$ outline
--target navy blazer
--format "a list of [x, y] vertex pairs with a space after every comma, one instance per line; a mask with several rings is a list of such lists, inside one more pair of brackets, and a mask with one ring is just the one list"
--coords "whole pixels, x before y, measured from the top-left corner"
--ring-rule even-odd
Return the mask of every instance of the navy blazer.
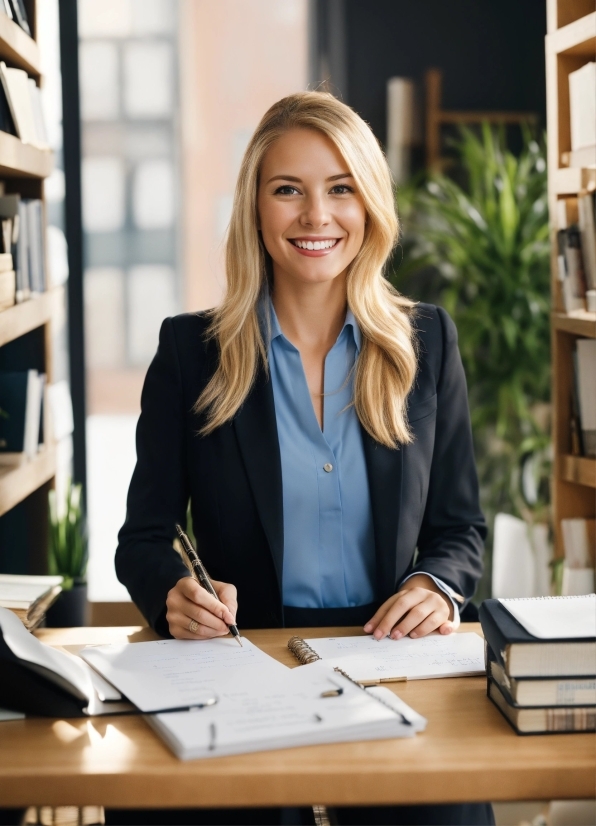
[[[246, 401], [233, 420], [205, 437], [198, 434], [204, 419], [191, 410], [217, 365], [217, 343], [204, 339], [208, 319], [201, 313], [166, 318], [161, 328], [158, 351], [146, 374], [136, 438], [137, 462], [128, 493], [126, 520], [120, 532], [115, 562], [117, 574], [152, 627], [165, 636], [169, 633], [164, 609], [168, 591], [189, 572], [172, 546], [175, 522], [184, 525], [189, 498], [199, 554], [213, 579], [234, 583], [238, 590], [238, 624], [243, 628], [280, 627], [284, 624], [282, 597], [283, 522], [281, 466], [272, 387], [265, 371], [261, 370]], [[376, 560], [376, 595], [379, 603], [394, 594], [401, 579], [412, 571], [433, 573], [468, 602], [481, 575], [485, 523], [480, 509], [465, 378], [458, 347], [456, 327], [443, 309], [420, 303], [415, 314], [419, 348], [417, 377], [408, 399], [408, 417], [414, 437], [412, 444], [389, 450], [363, 431], [373, 516]]]

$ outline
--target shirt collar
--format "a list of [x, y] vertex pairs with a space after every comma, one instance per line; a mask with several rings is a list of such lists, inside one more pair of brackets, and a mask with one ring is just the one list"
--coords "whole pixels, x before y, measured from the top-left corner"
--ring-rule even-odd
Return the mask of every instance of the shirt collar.
[[[356, 347], [357, 353], [360, 352], [362, 341], [362, 335], [358, 324], [350, 308], [348, 307], [345, 320], [339, 335], [338, 340], [346, 327], [350, 327]], [[268, 295], [265, 300], [269, 306], [269, 343], [276, 338], [283, 335], [270, 295]], [[264, 312], [261, 317], [266, 317]]]

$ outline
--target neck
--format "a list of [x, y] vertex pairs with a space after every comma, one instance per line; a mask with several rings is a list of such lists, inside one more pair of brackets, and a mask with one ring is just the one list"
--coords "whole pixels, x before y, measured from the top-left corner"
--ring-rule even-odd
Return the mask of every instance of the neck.
[[345, 275], [341, 275], [331, 281], [318, 284], [307, 284], [294, 282], [287, 279], [274, 279], [272, 298], [279, 324], [286, 338], [299, 349], [303, 347], [328, 350], [333, 346], [344, 324], [347, 306]]

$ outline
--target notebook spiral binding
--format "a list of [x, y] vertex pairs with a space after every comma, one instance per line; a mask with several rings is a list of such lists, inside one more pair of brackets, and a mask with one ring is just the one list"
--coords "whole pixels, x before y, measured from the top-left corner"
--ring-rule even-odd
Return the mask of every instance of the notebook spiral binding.
[[401, 717], [403, 723], [407, 725], [411, 725], [411, 722], [401, 713], [380, 697], [374, 694], [368, 692], [365, 686], [355, 680], [339, 666], [335, 666], [334, 671], [338, 673], [362, 690], [368, 693], [368, 696], [370, 696], [390, 710], [399, 717]]
[[321, 659], [317, 653], [301, 638], [297, 636], [292, 636], [288, 641], [287, 647], [301, 664], [309, 664]]

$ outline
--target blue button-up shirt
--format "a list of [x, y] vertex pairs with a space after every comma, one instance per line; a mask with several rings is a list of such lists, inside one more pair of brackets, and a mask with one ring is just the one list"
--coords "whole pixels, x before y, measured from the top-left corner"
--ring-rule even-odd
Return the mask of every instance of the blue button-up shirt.
[[[323, 424], [322, 430], [315, 415], [299, 351], [282, 333], [271, 299], [267, 299], [262, 308], [265, 317], [268, 309], [268, 359], [274, 398], [282, 471], [284, 530], [283, 601], [286, 606], [306, 608], [350, 607], [368, 604], [375, 600], [375, 553], [371, 503], [361, 428], [353, 403], [354, 368], [361, 346], [361, 333], [352, 312], [348, 309], [343, 327], [334, 345], [325, 358]], [[451, 597], [447, 584], [432, 577], [436, 584]], [[452, 600], [455, 620], [459, 618], [456, 604]]]

